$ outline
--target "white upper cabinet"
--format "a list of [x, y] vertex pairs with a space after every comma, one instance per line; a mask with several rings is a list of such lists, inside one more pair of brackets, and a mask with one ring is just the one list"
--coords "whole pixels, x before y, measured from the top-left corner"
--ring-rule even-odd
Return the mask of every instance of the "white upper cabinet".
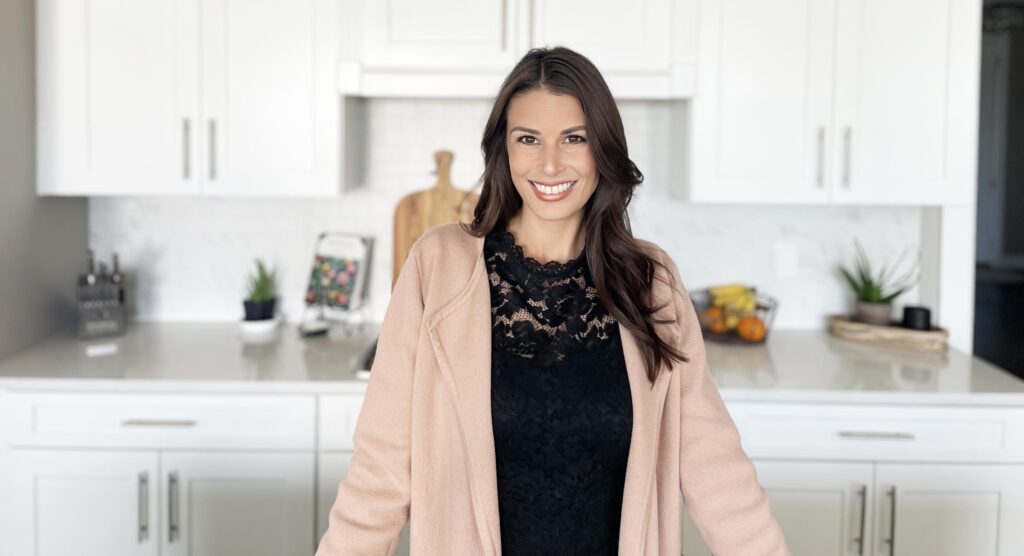
[[350, 8], [345, 12], [360, 15], [346, 22], [338, 82], [342, 93], [359, 96], [426, 97], [493, 97], [513, 65], [532, 47], [564, 45], [579, 51], [599, 66], [617, 98], [682, 98], [694, 92], [695, 30], [696, 0], [645, 0], [639, 3], [620, 0], [491, 0], [472, 2], [449, 0], [348, 0]]
[[333, 0], [263, 0], [259, 2], [237, 2], [225, 0], [206, 0], [202, 3], [202, 114], [200, 151], [204, 166], [203, 191], [210, 194], [327, 195], [339, 192], [340, 101], [335, 85], [338, 13]]
[[291, 196], [333, 195], [340, 191], [341, 111], [335, 80], [339, 13], [335, 0], [270, 0], [254, 2], [150, 0], [146, 2], [41, 0], [38, 5], [38, 193], [51, 195], [184, 194]]
[[819, 0], [714, 0], [701, 3], [698, 93], [692, 101], [692, 178], [690, 196], [693, 200], [779, 203], [826, 200], [825, 171], [825, 145], [830, 127], [832, 84], [831, 80], [832, 58], [830, 54], [832, 2]]
[[471, 2], [455, 0], [345, 0], [345, 17], [338, 85], [344, 95], [381, 97], [483, 97], [495, 95], [504, 76], [527, 48], [528, 19], [527, 0], [482, 0]]
[[768, 3], [745, 0], [707, 0], [701, 3], [699, 26], [698, 91], [692, 103], [691, 175], [684, 192], [689, 200], [719, 202], [879, 204], [933, 205], [971, 201], [974, 193], [977, 128], [977, 83], [981, 5], [977, 0], [935, 3], [924, 0], [778, 0]]
[[837, 163], [832, 166], [833, 200], [845, 203], [871, 203], [882, 200], [903, 204], [954, 202], [973, 202], [975, 188], [966, 186], [976, 180], [978, 87], [980, 56], [981, 5], [973, 0], [936, 2], [931, 0], [839, 0], [836, 37], [835, 140], [830, 144]]
[[675, 1], [669, 0], [605, 0], [598, 2], [583, 0], [535, 0], [532, 5], [531, 47], [566, 46], [584, 54], [601, 70], [615, 96], [619, 98], [668, 98], [689, 96], [693, 93], [695, 74], [694, 64], [696, 41], [695, 29], [696, 3], [690, 0]]
[[150, 193], [157, 194], [197, 193], [199, 186], [195, 146], [198, 121], [198, 4], [168, 0], [129, 2], [113, 0], [37, 0], [37, 193], [58, 195]]
[[420, 68], [471, 70], [500, 70], [513, 64], [522, 45], [515, 40], [518, 29], [516, 14], [522, 2], [515, 0], [480, 0], [472, 2], [457, 0], [396, 0], [380, 1], [372, 0], [362, 3], [366, 20], [362, 35], [361, 61], [369, 68], [413, 69]]

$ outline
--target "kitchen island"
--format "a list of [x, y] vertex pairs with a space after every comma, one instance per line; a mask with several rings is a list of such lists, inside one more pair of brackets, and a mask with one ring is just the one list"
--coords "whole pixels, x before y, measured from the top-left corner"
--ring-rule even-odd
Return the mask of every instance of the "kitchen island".
[[[119, 338], [80, 340], [70, 330], [0, 362], [0, 510], [0, 553], [19, 554], [86, 546], [108, 554], [174, 554], [181, 546], [226, 547], [249, 554], [311, 554], [327, 525], [327, 514], [355, 449], [351, 440], [366, 384], [362, 368], [377, 329], [349, 337], [336, 330], [322, 337], [301, 338], [292, 324], [260, 339], [243, 336], [237, 323], [134, 323]], [[818, 331], [775, 330], [763, 346], [706, 344], [708, 363], [795, 554], [889, 553], [890, 545], [900, 554], [1024, 554], [1024, 533], [1011, 525], [1024, 518], [1024, 381], [980, 359], [955, 350], [939, 354], [922, 354], [852, 343]], [[688, 519], [683, 534], [687, 554], [707, 554]], [[92, 510], [98, 502], [110, 511], [101, 518]]]

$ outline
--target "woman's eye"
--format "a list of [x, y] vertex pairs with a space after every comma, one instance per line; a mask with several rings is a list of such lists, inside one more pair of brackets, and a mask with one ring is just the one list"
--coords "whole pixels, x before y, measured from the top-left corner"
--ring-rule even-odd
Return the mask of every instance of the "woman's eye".
[[518, 142], [529, 145], [535, 144], [535, 138], [531, 136], [523, 136], [519, 137]]
[[[586, 139], [580, 135], [575, 134], [571, 134], [566, 137], [567, 141], [568, 139], [570, 144], [578, 144], [586, 142]], [[574, 139], [576, 140], [569, 140]]]

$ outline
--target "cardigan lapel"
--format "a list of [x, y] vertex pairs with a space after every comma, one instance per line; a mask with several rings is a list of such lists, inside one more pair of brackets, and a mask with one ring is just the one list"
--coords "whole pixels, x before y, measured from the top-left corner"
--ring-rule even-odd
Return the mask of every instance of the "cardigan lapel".
[[[497, 556], [501, 551], [496, 468], [491, 409], [491, 317], [490, 290], [482, 250], [484, 238], [475, 238], [474, 247], [477, 259], [466, 285], [460, 294], [436, 313], [428, 322], [428, 333], [444, 381], [455, 404], [469, 477], [475, 523], [484, 546]], [[628, 554], [641, 553], [649, 511], [659, 441], [660, 423], [669, 381], [665, 369], [661, 369], [653, 387], [647, 377], [643, 360], [635, 337], [620, 322], [619, 326], [633, 407], [633, 423], [624, 489], [619, 547]]]

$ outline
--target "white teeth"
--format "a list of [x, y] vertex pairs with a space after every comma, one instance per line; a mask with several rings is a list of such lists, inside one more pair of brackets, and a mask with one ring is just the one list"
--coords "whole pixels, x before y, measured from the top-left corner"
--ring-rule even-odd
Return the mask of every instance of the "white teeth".
[[571, 187], [576, 182], [574, 181], [564, 182], [554, 186], [545, 186], [531, 181], [531, 184], [543, 193], [551, 195], [563, 192]]

